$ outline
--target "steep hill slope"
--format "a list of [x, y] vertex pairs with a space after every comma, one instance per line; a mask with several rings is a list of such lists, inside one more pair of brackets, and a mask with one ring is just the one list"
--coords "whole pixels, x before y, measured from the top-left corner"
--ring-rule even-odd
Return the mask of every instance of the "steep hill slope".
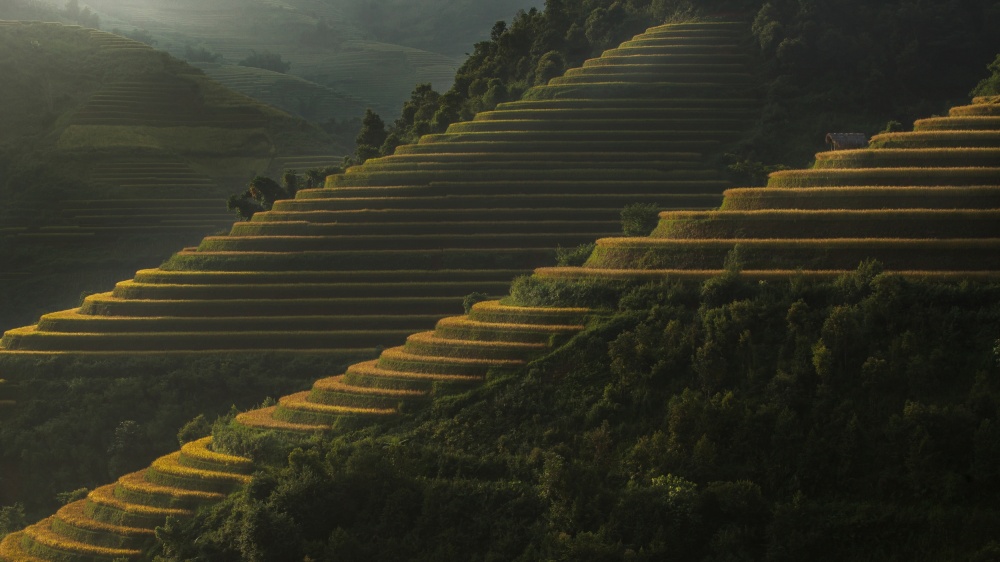
[[[908, 319], [906, 311], [893, 309], [901, 303], [923, 299], [919, 291], [935, 290], [955, 304], [926, 303], [920, 312], [957, 318], [977, 319], [973, 330], [1000, 322], [995, 297], [1000, 265], [996, 260], [996, 221], [1000, 176], [991, 140], [996, 131], [997, 100], [982, 98], [969, 107], [954, 108], [951, 117], [918, 121], [914, 132], [876, 138], [871, 149], [819, 154], [817, 169], [774, 173], [770, 188], [728, 191], [725, 208], [710, 216], [746, 220], [744, 210], [728, 210], [739, 201], [766, 215], [768, 222], [741, 222], [742, 229], [759, 237], [728, 238], [728, 248], [762, 239], [776, 259], [770, 269], [729, 273], [693, 291], [677, 285], [647, 285], [625, 297], [645, 307], [627, 312], [594, 332], [568, 348], [585, 357], [609, 349], [618, 359], [609, 366], [619, 380], [598, 380], [592, 392], [601, 395], [586, 412], [573, 411], [592, 427], [580, 445], [588, 457], [569, 467], [563, 458], [571, 449], [565, 442], [554, 448], [543, 436], [530, 456], [548, 455], [539, 475], [529, 471], [520, 475], [538, 481], [540, 501], [550, 502], [550, 515], [566, 509], [554, 532], [570, 528], [579, 531], [601, 520], [601, 533], [574, 547], [590, 558], [598, 547], [623, 550], [622, 542], [678, 552], [770, 553], [777, 557], [822, 556], [829, 547], [838, 556], [868, 554], [888, 535], [900, 541], [888, 557], [929, 547], [933, 556], [949, 552], [990, 552], [988, 537], [976, 535], [1000, 519], [994, 504], [967, 511], [976, 502], [954, 488], [962, 484], [934, 485], [939, 477], [977, 479], [996, 472], [983, 466], [995, 449], [989, 422], [971, 423], [996, 410], [997, 387], [977, 380], [975, 411], [912, 402], [914, 396], [965, 400], [951, 372], [946, 385], [932, 379], [913, 359], [940, 363], [943, 358], [923, 357], [917, 348], [902, 363], [880, 351], [857, 365], [860, 331], [882, 332], [859, 321], [859, 315], [890, 315], [885, 320], [908, 326], [908, 339], [928, 337], [928, 331], [956, 338], [962, 327], [923, 325], [925, 318]], [[241, 448], [239, 433], [290, 437], [334, 430], [342, 432], [412, 413], [433, 398], [442, 410], [449, 410], [447, 396], [491, 380], [498, 394], [505, 380], [538, 378], [524, 373], [525, 364], [599, 320], [595, 311], [575, 305], [613, 306], [628, 288], [619, 281], [659, 279], [701, 280], [710, 274], [677, 257], [662, 250], [682, 227], [697, 229], [716, 225], [697, 212], [688, 225], [668, 210], [650, 238], [603, 239], [590, 260], [601, 267], [542, 269], [536, 275], [534, 296], [521, 280], [511, 296], [518, 303], [479, 302], [467, 316], [442, 319], [434, 332], [412, 334], [403, 347], [384, 350], [378, 360], [356, 364], [341, 375], [317, 380], [310, 391], [283, 397], [277, 405], [237, 415], [234, 429], [218, 428], [215, 439], [232, 449]], [[141, 546], [151, 545], [150, 530], [169, 515], [188, 516], [190, 511], [162, 509], [199, 490], [214, 492], [229, 488], [251, 461], [211, 452], [209, 437], [155, 462], [146, 472], [121, 478], [117, 484], [95, 490], [88, 499], [64, 507], [58, 514], [0, 542], [0, 559], [36, 556], [39, 560], [141, 558]], [[470, 478], [481, 487], [518, 467], [470, 466], [469, 451], [449, 451], [450, 459], [433, 461], [441, 490]], [[474, 398], [472, 411], [441, 412], [448, 422], [436, 427], [451, 439], [475, 446], [468, 433], [497, 434], [483, 425], [517, 424], [512, 420], [482, 419]], [[635, 503], [615, 498], [610, 509], [600, 510], [601, 494], [576, 480], [579, 475], [594, 476], [618, 462], [633, 475], [615, 474], [621, 491]], [[894, 395], [877, 408], [901, 408], [901, 413], [887, 421], [885, 412], [864, 419], [869, 423], [886, 423], [891, 435], [867, 435], [859, 417], [875, 413], [851, 402], [858, 391]], [[874, 258], [884, 259], [890, 271], [906, 277], [964, 281], [964, 285], [905, 284], [899, 276], [876, 277], [865, 271], [843, 276], [844, 263]], [[835, 484], [820, 482], [829, 452], [788, 450], [787, 444], [832, 439], [839, 451], [837, 471], [846, 481]], [[770, 375], [760, 363], [768, 346], [790, 346], [794, 349], [811, 348], [812, 356], [777, 359], [777, 376], [765, 388], [754, 388], [754, 377]], [[580, 357], [565, 353], [535, 366], [557, 372], [557, 378], [593, 385], [567, 366], [586, 362]], [[311, 453], [299, 450], [291, 455], [292, 470], [272, 478], [295, 478], [304, 467], [336, 462], [337, 454], [321, 460], [313, 444]], [[760, 394], [786, 407], [780, 412], [741, 411], [733, 405], [748, 400], [728, 388]], [[517, 504], [516, 515], [496, 515], [497, 519], [526, 523], [539, 515], [524, 503], [525, 490], [515, 497], [490, 498], [508, 509]], [[618, 408], [632, 407], [655, 419], [665, 405], [650, 403], [649, 393], [667, 398], [669, 438], [660, 426], [643, 423]], [[839, 424], [844, 416], [823, 405], [836, 399], [855, 416], [844, 433], [817, 433], [835, 417]], [[885, 385], [892, 376], [904, 377], [890, 386], [905, 386], [906, 401], [895, 391], [853, 387], [833, 376], [860, 376], [869, 377], [861, 387]], [[678, 394], [668, 382], [687, 366], [690, 361], [701, 386]], [[738, 277], [795, 280], [790, 289], [738, 287]], [[982, 365], [982, 343], [993, 335], [976, 334], [976, 357], [962, 362], [961, 385], [968, 385], [969, 368], [996, 369]], [[967, 538], [946, 537], [920, 538], [920, 530], [940, 527], [977, 529]], [[691, 301], [704, 306], [693, 320], [704, 325], [683, 326], [676, 320], [650, 332], [679, 310], [699, 309]], [[790, 239], [788, 225], [763, 202], [785, 201], [774, 209], [805, 215]], [[507, 433], [502, 443], [485, 440], [510, 458], [528, 438]], [[810, 387], [803, 379], [818, 376], [817, 404], [805, 404], [802, 396], [781, 396]], [[859, 176], [879, 179], [881, 184], [862, 188], [821, 185]], [[551, 391], [587, 402], [567, 380], [548, 381]], [[817, 304], [827, 299], [836, 304], [818, 325], [805, 299]], [[875, 457], [881, 457], [879, 484], [858, 483]], [[431, 447], [439, 433], [416, 426], [406, 434], [427, 440], [413, 447]], [[271, 480], [242, 501], [253, 503], [281, 488]], [[612, 432], [635, 446], [616, 460]], [[761, 545], [760, 536], [796, 538], [780, 548]], [[302, 527], [314, 508], [299, 506], [289, 518]], [[571, 512], [568, 497], [597, 511], [591, 517]], [[775, 307], [793, 338], [768, 325]], [[700, 504], [696, 484], [666, 471], [686, 471], [704, 485]], [[731, 355], [722, 343], [736, 343], [740, 364], [719, 363]], [[335, 552], [353, 552], [342, 536], [326, 544]], [[835, 285], [809, 284], [809, 278], [842, 275]], [[461, 476], [441, 477], [447, 461], [458, 463]], [[770, 493], [785, 498], [797, 488], [792, 501], [767, 507]], [[905, 186], [917, 177], [938, 179], [938, 186]], [[253, 543], [264, 549], [287, 543], [302, 549], [293, 539]], [[812, 422], [815, 414], [821, 419], [807, 436], [793, 426]], [[858, 542], [833, 540], [854, 525]], [[819, 183], [805, 190], [785, 186], [804, 179]], [[542, 423], [547, 438], [567, 428]], [[701, 332], [702, 348], [690, 349], [692, 332]], [[389, 448], [407, 449], [396, 435], [388, 435]], [[754, 266], [765, 262], [752, 253], [738, 255]], [[511, 393], [497, 398], [498, 402], [533, 399]], [[745, 479], [707, 483], [722, 474]], [[141, 523], [120, 514], [149, 513]], [[280, 507], [258, 505], [256, 513], [272, 513]], [[157, 486], [156, 496], [129, 492]], [[892, 218], [891, 229], [877, 222], [883, 213]], [[764, 447], [773, 458], [754, 456], [755, 447]], [[627, 434], [630, 426], [643, 427], [643, 437]], [[620, 326], [639, 320], [634, 332], [623, 332]], [[797, 480], [789, 485], [779, 473], [788, 470]], [[482, 491], [463, 487], [465, 501]], [[419, 509], [440, 517], [436, 507], [424, 504]], [[312, 481], [305, 487], [325, 489], [307, 469]], [[541, 294], [544, 306], [524, 306]], [[766, 530], [756, 517], [773, 523], [779, 528]], [[583, 480], [595, 488], [608, 489], [599, 480]], [[767, 467], [773, 472], [747, 471], [746, 466]], [[101, 508], [111, 497], [119, 498], [112, 509]], [[509, 542], [490, 536], [492, 543], [510, 548]], [[722, 244], [702, 234], [700, 244]], [[362, 500], [353, 506], [360, 512], [371, 508]], [[649, 249], [644, 253], [622, 251], [621, 247]], [[568, 279], [590, 281], [574, 289]], [[397, 489], [389, 502], [405, 502]], [[225, 462], [199, 461], [199, 457], [224, 458]], [[949, 253], [926, 255], [942, 245]], [[661, 267], [668, 255], [674, 270]], [[774, 424], [762, 430], [743, 418], [759, 424]], [[804, 498], [803, 488], [820, 499]], [[857, 211], [871, 209], [859, 222]], [[817, 344], [805, 333], [821, 335]], [[650, 343], [660, 346], [654, 351], [642, 347]], [[944, 445], [961, 435], [960, 444]], [[810, 252], [791, 253], [804, 245]], [[482, 425], [464, 426], [472, 418]], [[968, 163], [987, 164], [969, 170]], [[532, 411], [536, 419], [549, 412]], [[433, 426], [433, 414], [422, 421]], [[803, 456], [817, 466], [804, 466]], [[529, 417], [516, 406], [506, 407]], [[829, 207], [819, 216], [810, 212]], [[905, 337], [892, 345], [907, 345]], [[598, 427], [591, 418], [605, 419]], [[892, 445], [875, 445], [883, 438]], [[906, 470], [903, 476], [887, 470]], [[914, 245], [924, 251], [907, 252]], [[962, 178], [947, 183], [940, 178]], [[562, 283], [564, 291], [550, 289]], [[910, 506], [911, 497], [922, 501]]]
[[[0, 100], [6, 109], [0, 119], [0, 189], [6, 203], [0, 214], [0, 235], [5, 278], [19, 280], [4, 297], [0, 325], [11, 327], [38, 315], [39, 299], [74, 304], [80, 295], [140, 267], [154, 265], [175, 249], [232, 224], [232, 215], [225, 210], [225, 197], [245, 183], [247, 170], [266, 171], [275, 157], [336, 151], [324, 134], [297, 120], [223, 88], [196, 69], [135, 41], [104, 32], [54, 24], [7, 22], [0, 26], [0, 68], [6, 77], [0, 89]], [[75, 267], [72, 279], [65, 273]]]
[[656, 27], [513, 102], [398, 149], [393, 156], [373, 160], [328, 179], [325, 188], [299, 191], [294, 200], [279, 201], [270, 212], [256, 214], [252, 221], [235, 225], [228, 236], [207, 237], [198, 248], [183, 250], [158, 269], [140, 271], [133, 280], [119, 283], [114, 292], [88, 296], [81, 308], [47, 315], [36, 326], [8, 331], [0, 344], [7, 352], [103, 352], [296, 349], [333, 350], [373, 348], [398, 343], [415, 328], [432, 326], [433, 319], [458, 310], [462, 296], [474, 291], [498, 294], [515, 274], [550, 261], [555, 246], [571, 247], [617, 231], [619, 211], [627, 204], [639, 202], [674, 208], [705, 208], [718, 204], [718, 194], [730, 184], [709, 159], [725, 142], [736, 141], [752, 116], [755, 102], [749, 60], [741, 45], [747, 31], [742, 24], [704, 23]]

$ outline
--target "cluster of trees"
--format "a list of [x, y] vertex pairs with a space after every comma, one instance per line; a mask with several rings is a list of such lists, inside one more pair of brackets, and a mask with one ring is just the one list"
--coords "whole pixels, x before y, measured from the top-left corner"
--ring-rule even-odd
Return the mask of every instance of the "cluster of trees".
[[326, 176], [343, 172], [343, 169], [339, 167], [321, 168], [311, 169], [300, 175], [294, 170], [286, 170], [282, 177], [280, 184], [269, 177], [257, 175], [248, 184], [247, 188], [244, 192], [230, 196], [227, 202], [228, 210], [235, 211], [240, 220], [250, 220], [255, 213], [270, 210], [276, 200], [294, 198], [296, 193], [300, 189], [310, 189], [323, 186]]
[[63, 11], [62, 15], [71, 21], [75, 22], [84, 27], [96, 29], [100, 29], [100, 17], [87, 6], [80, 8], [78, 0], [68, 0]]
[[[314, 439], [289, 450], [259, 449], [261, 459], [272, 459], [249, 487], [193, 521], [160, 529], [164, 560], [201, 559], [259, 561], [280, 559], [507, 560], [993, 560], [1000, 550], [995, 531], [1000, 515], [994, 499], [1000, 491], [1000, 285], [920, 282], [880, 273], [877, 264], [867, 263], [856, 272], [831, 281], [746, 282], [733, 272], [701, 284], [669, 282], [616, 287], [615, 300], [578, 300], [571, 304], [612, 305], [615, 313], [522, 373], [493, 375], [484, 389], [436, 400], [430, 409], [394, 427], [375, 428], [331, 439]], [[217, 438], [228, 439], [227, 430], [217, 425]]]
[[254, 67], [281, 73], [287, 73], [291, 67], [291, 63], [283, 60], [280, 54], [267, 51], [266, 50], [259, 52], [251, 49], [251, 53], [246, 57], [238, 62], [239, 66]]

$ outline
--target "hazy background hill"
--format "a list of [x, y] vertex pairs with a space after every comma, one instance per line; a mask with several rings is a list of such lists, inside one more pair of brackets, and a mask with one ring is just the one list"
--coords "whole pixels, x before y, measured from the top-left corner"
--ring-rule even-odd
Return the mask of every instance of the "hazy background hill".
[[[191, 62], [208, 62], [205, 72], [237, 90], [256, 97], [271, 95], [266, 101], [305, 118], [319, 120], [356, 117], [369, 105], [383, 114], [394, 115], [416, 83], [432, 83], [436, 89], [448, 89], [458, 68], [473, 43], [488, 38], [490, 28], [496, 20], [507, 19], [519, 9], [542, 6], [541, 0], [446, 1], [349, 0], [229, 0], [158, 2], [150, 0], [92, 0], [79, 5], [97, 14], [103, 30], [117, 30]], [[276, 97], [273, 90], [287, 89], [287, 84], [274, 83], [278, 77], [264, 74], [232, 80], [233, 68], [253, 53], [278, 55], [290, 66], [286, 72], [316, 85]], [[48, 5], [62, 10], [64, 2], [54, 1]], [[339, 99], [339, 104], [328, 103], [329, 98]]]
[[81, 292], [104, 288], [142, 266], [155, 265], [181, 247], [195, 243], [205, 235], [228, 227], [234, 219], [224, 204], [228, 194], [238, 190], [253, 176], [298, 155], [342, 155], [346, 149], [306, 122], [227, 90], [188, 64], [138, 42], [104, 32], [58, 24], [8, 22], [0, 26], [0, 106], [0, 195], [6, 203], [0, 211], [0, 278], [9, 285], [0, 298], [0, 324], [4, 329], [32, 321], [43, 305], [75, 305]]

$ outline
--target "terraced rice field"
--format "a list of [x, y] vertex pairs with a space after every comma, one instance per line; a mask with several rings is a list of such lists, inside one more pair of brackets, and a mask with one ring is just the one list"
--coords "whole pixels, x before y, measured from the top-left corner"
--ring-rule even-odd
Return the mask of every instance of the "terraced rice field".
[[1000, 151], [989, 139], [1000, 134], [1000, 97], [974, 99], [973, 104], [952, 109], [949, 116], [917, 121], [913, 132], [876, 135], [869, 148], [821, 153], [813, 169], [772, 173], [767, 187], [728, 190], [721, 208], [715, 211], [667, 211], [660, 214], [660, 224], [648, 238], [607, 238], [598, 240], [595, 250], [583, 268], [542, 268], [537, 275], [556, 278], [705, 277], [720, 273], [727, 257], [738, 248], [738, 260], [747, 275], [763, 277], [804, 273], [830, 275], [855, 268], [863, 259], [877, 259], [889, 270], [924, 276], [995, 278], [1000, 270]]
[[236, 416], [237, 423], [252, 428], [294, 433], [351, 429], [412, 411], [437, 396], [466, 390], [481, 383], [489, 371], [516, 369], [583, 329], [589, 310], [578, 308], [536, 308], [505, 306], [496, 301], [486, 301], [475, 304], [468, 315], [445, 318], [438, 322], [435, 330], [410, 335], [402, 346], [385, 349], [377, 359], [352, 365], [342, 374], [317, 380], [311, 390], [283, 397], [276, 406], [251, 411]]
[[0, 560], [7, 562], [46, 561], [93, 561], [142, 560], [146, 550], [155, 543], [155, 528], [164, 524], [168, 517], [182, 519], [191, 517], [198, 507], [217, 502], [236, 489], [248, 483], [253, 467], [249, 460], [212, 451], [210, 437], [186, 444], [179, 451], [158, 459], [147, 469], [121, 477], [117, 482], [91, 491], [86, 499], [67, 504], [54, 515], [9, 536], [0, 541]]
[[[116, 237], [134, 234], [157, 234], [172, 233], [200, 236], [231, 227], [235, 216], [226, 209], [225, 199], [220, 195], [220, 187], [210, 178], [197, 172], [182, 160], [164, 155], [101, 160], [91, 168], [88, 179], [90, 184], [102, 187], [108, 195], [87, 199], [70, 199], [61, 202], [59, 222], [45, 229], [50, 235], [56, 227], [68, 234], [97, 237]], [[33, 230], [20, 235], [42, 235], [42, 230]]]
[[315, 122], [321, 122], [332, 118], [340, 120], [358, 117], [364, 113], [364, 103], [360, 100], [295, 76], [262, 69], [231, 64], [207, 63], [197, 63], [193, 65], [198, 67], [210, 77], [230, 89], [288, 112]]
[[295, 199], [276, 202], [273, 209], [234, 226], [227, 236], [207, 236], [197, 248], [186, 248], [158, 269], [146, 270], [111, 292], [89, 296], [79, 309], [47, 315], [37, 325], [6, 332], [0, 346], [10, 352], [87, 353], [229, 350], [350, 350], [398, 345], [415, 329], [432, 327], [433, 319], [460, 312], [462, 296], [476, 291], [499, 296], [515, 275], [552, 262], [556, 246], [571, 247], [620, 232], [620, 209], [631, 203], [654, 203], [664, 208], [697, 210], [716, 207], [729, 184], [708, 160], [726, 142], [737, 140], [753, 117], [757, 101], [747, 75], [751, 64], [742, 46], [747, 31], [742, 24], [706, 23], [660, 26], [586, 64], [570, 84], [556, 82], [529, 90], [525, 101], [508, 103], [435, 135], [327, 179], [326, 187], [299, 191]]
[[107, 84], [91, 97], [74, 115], [72, 123], [77, 125], [108, 126], [114, 125], [143, 126], [245, 128], [258, 128], [266, 125], [266, 117], [252, 107], [213, 108], [206, 112], [197, 85], [173, 76], [161, 80], [123, 81]]
[[[384, 350], [378, 359], [352, 365], [342, 374], [317, 380], [310, 390], [280, 398], [276, 406], [246, 412], [237, 416], [236, 423], [250, 429], [276, 431], [290, 436], [349, 429], [380, 422], [414, 410], [445, 394], [465, 391], [481, 383], [489, 371], [516, 369], [583, 329], [591, 311], [581, 308], [538, 308], [506, 306], [494, 300], [473, 304], [470, 314], [442, 319], [434, 331], [411, 334], [404, 345]], [[211, 436], [185, 445], [179, 451], [157, 459], [146, 469], [121, 477], [116, 483], [93, 490], [86, 499], [66, 505], [53, 515], [0, 541], [0, 562], [140, 560], [155, 540], [155, 529], [170, 517], [189, 518], [199, 507], [216, 502], [250, 481], [253, 468], [250, 460], [212, 450]]]

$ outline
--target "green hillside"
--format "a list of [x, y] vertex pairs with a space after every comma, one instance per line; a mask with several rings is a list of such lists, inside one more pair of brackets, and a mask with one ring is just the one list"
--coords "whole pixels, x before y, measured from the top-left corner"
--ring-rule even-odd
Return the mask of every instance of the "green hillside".
[[[117, 283], [113, 292], [88, 296], [79, 309], [45, 315], [37, 325], [7, 331], [0, 343], [5, 353], [155, 353], [167, 351], [366, 350], [400, 343], [417, 326], [432, 327], [434, 319], [460, 310], [461, 298], [472, 292], [501, 293], [514, 276], [550, 262], [555, 247], [569, 248], [619, 231], [621, 208], [639, 202], [677, 208], [707, 208], [718, 204], [721, 191], [731, 185], [712, 157], [747, 130], [755, 103], [750, 56], [741, 54], [747, 31], [741, 23], [703, 23], [656, 27], [562, 77], [528, 91], [524, 101], [508, 103], [399, 149], [392, 156], [370, 160], [328, 180], [325, 188], [300, 190], [294, 199], [278, 201], [272, 210], [235, 225], [227, 236], [207, 236], [198, 247], [181, 251], [158, 269], [140, 271], [133, 280]], [[674, 63], [678, 51], [701, 58], [700, 64]]]
[[[998, 412], [1000, 385], [985, 380], [1000, 367], [997, 196], [1000, 192], [1000, 167], [966, 168], [970, 155], [994, 150], [978, 143], [980, 131], [995, 131], [996, 98], [978, 98], [949, 117], [917, 122], [914, 132], [875, 138], [870, 149], [819, 154], [817, 168], [773, 173], [768, 188], [730, 190], [720, 211], [666, 211], [650, 237], [601, 239], [584, 268], [545, 268], [516, 282], [507, 300], [475, 303], [467, 315], [440, 319], [434, 331], [411, 334], [403, 344], [265, 407], [240, 414], [205, 437], [62, 508], [54, 515], [0, 542], [0, 558], [52, 560], [142, 559], [153, 544], [153, 529], [169, 554], [268, 558], [278, 552], [352, 559], [361, 554], [426, 559], [489, 554], [507, 559], [547, 559], [554, 552], [573, 559], [658, 559], [665, 554], [775, 559], [936, 559], [989, 554], [1000, 511], [975, 491], [994, 490], [996, 442], [991, 420]], [[371, 469], [400, 488], [382, 494], [373, 479], [340, 491], [340, 472], [355, 475]], [[213, 503], [240, 489], [222, 508], [181, 528], [166, 517], [189, 518], [196, 501]], [[446, 550], [410, 535], [412, 525], [470, 541]], [[326, 501], [305, 501], [318, 492], [348, 498], [349, 510], [331, 519]], [[928, 127], [955, 132], [943, 150], [916, 141]], [[851, 208], [787, 205], [793, 198], [852, 201]], [[247, 489], [252, 461], [279, 466]], [[329, 443], [314, 439], [284, 458], [300, 437], [326, 433], [344, 436]], [[469, 501], [486, 501], [491, 507], [483, 517], [465, 512]], [[385, 456], [406, 466], [398, 473], [373, 468]], [[908, 186], [912, 178], [947, 179], [932, 187]], [[353, 541], [374, 534], [384, 539], [366, 546]], [[503, 530], [476, 541], [470, 539], [499, 524]], [[388, 512], [407, 522], [384, 527]], [[373, 441], [383, 452], [359, 458]], [[473, 521], [457, 527], [451, 511]], [[350, 433], [376, 424], [383, 430]], [[852, 273], [844, 264], [863, 263]]]
[[0, 325], [8, 327], [26, 322], [52, 303], [76, 304], [82, 292], [91, 292], [140, 267], [158, 264], [173, 251], [232, 224], [233, 216], [225, 208], [225, 198], [245, 184], [249, 171], [265, 171], [284, 157], [347, 151], [330, 143], [325, 135], [302, 122], [221, 87], [194, 68], [138, 42], [104, 32], [56, 24], [4, 22], [0, 27], [0, 68], [6, 77], [0, 88], [0, 101], [6, 109], [0, 119], [0, 189], [6, 204], [0, 213], [0, 248], [4, 280], [12, 283], [0, 302]]

